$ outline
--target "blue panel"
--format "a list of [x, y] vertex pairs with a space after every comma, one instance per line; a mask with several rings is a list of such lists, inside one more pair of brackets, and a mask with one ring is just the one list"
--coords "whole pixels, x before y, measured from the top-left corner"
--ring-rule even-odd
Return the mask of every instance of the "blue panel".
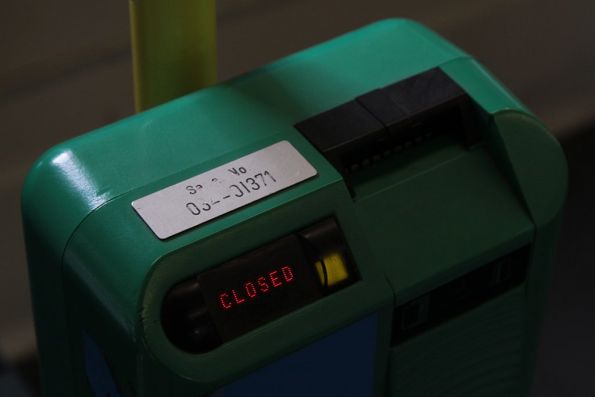
[[31, 397], [32, 395], [21, 380], [14, 371], [4, 372], [0, 369], [0, 396], [11, 397]]
[[120, 395], [114, 380], [110, 369], [106, 361], [100, 348], [88, 335], [83, 334], [84, 346], [85, 368], [90, 386], [96, 397], [119, 397]]
[[350, 397], [367, 397], [373, 395], [376, 345], [378, 316], [375, 314], [346, 327], [239, 380], [224, 387], [211, 396], [216, 397], [243, 397], [255, 395], [262, 397], [329, 397], [333, 396]]

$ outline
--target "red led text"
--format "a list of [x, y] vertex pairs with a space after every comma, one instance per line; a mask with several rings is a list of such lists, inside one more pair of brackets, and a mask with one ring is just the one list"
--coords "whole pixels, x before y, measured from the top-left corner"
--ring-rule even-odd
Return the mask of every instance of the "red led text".
[[235, 306], [249, 302], [260, 295], [264, 295], [277, 288], [281, 288], [295, 280], [292, 268], [289, 266], [285, 266], [260, 276], [252, 280], [247, 280], [241, 288], [237, 288], [226, 291], [219, 294], [219, 304], [222, 309], [228, 310]]

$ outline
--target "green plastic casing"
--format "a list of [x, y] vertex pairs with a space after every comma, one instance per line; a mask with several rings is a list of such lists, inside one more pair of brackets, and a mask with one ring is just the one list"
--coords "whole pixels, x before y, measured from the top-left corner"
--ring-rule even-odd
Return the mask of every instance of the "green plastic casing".
[[[474, 59], [423, 26], [407, 20], [384, 20], [295, 54], [246, 75], [191, 94], [51, 148], [33, 165], [22, 191], [22, 209], [45, 397], [91, 397], [83, 360], [83, 338], [90, 337], [100, 348], [124, 396], [201, 396], [375, 312], [379, 318], [375, 375], [375, 396], [527, 396], [529, 391], [547, 284], [566, 187], [566, 162], [560, 147], [544, 126]], [[356, 284], [267, 324], [203, 355], [181, 352], [167, 340], [159, 323], [161, 302], [167, 290], [177, 282], [331, 215], [337, 217], [362, 277]], [[422, 145], [360, 173], [353, 182], [356, 195], [352, 196], [341, 174], [293, 127], [297, 123], [367, 92], [438, 66], [472, 96], [487, 116], [481, 142], [467, 149], [461, 144]], [[319, 171], [316, 177], [168, 239], [160, 241], [132, 209], [131, 201], [282, 140], [287, 140]], [[390, 340], [393, 308], [523, 246], [530, 246], [527, 280], [523, 285], [395, 347]]]

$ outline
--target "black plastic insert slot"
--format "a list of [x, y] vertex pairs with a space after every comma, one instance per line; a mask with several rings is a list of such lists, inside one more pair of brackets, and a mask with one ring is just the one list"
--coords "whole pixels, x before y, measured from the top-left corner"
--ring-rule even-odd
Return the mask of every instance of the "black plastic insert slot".
[[341, 105], [297, 123], [295, 127], [344, 175], [349, 175], [384, 158], [443, 134], [451, 134], [468, 146], [479, 141], [481, 129], [477, 115], [478, 108], [464, 90], [439, 68], [435, 68], [390, 85], [369, 92]]
[[487, 264], [402, 305], [398, 306], [394, 311], [392, 331], [392, 345], [397, 345], [443, 323], [496, 297], [525, 282], [527, 270], [529, 253], [529, 247], [523, 248]]

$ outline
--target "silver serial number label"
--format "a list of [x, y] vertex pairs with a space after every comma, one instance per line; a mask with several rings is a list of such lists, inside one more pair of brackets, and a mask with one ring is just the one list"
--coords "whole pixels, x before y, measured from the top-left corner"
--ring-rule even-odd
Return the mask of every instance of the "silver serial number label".
[[282, 141], [275, 144], [151, 194], [132, 202], [132, 206], [144, 221], [160, 239], [165, 239], [275, 193], [315, 176], [317, 172], [295, 148], [287, 141]]

